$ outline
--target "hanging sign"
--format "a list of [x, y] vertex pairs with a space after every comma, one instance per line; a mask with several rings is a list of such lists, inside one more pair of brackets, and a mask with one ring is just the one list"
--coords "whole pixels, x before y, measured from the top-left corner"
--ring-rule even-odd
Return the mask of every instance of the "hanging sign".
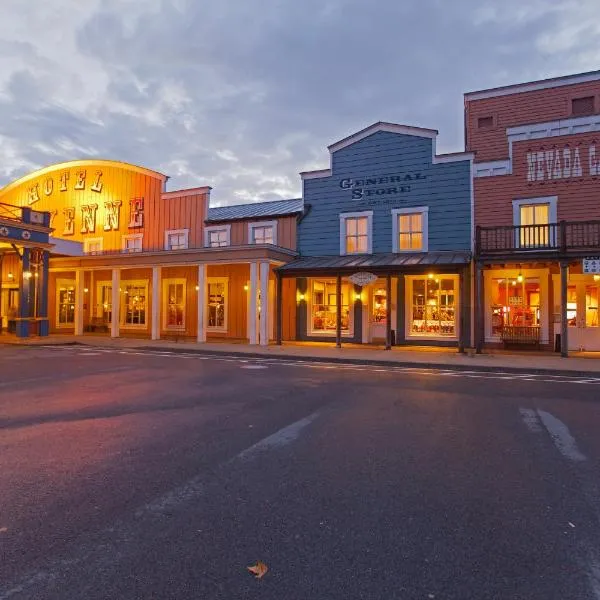
[[349, 280], [356, 285], [363, 287], [373, 282], [379, 278], [375, 274], [367, 272], [358, 272], [348, 277]]
[[583, 259], [583, 273], [596, 274], [600, 273], [600, 256], [596, 256], [594, 257], [587, 257]]

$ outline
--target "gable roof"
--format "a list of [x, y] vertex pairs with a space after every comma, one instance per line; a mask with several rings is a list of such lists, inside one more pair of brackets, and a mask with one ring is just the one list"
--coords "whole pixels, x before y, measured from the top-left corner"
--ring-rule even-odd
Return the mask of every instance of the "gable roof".
[[263, 202], [259, 202], [228, 206], [209, 208], [206, 222], [219, 222], [231, 220], [261, 218], [291, 215], [303, 212], [303, 201], [300, 197], [299, 199], [293, 199]]

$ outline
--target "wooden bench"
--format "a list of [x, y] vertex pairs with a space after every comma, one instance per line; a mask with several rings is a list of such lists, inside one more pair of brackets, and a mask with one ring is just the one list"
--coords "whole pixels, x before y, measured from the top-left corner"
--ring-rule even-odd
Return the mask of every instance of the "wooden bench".
[[505, 326], [502, 328], [501, 337], [505, 347], [509, 345], [535, 345], [538, 349], [540, 345], [540, 326]]

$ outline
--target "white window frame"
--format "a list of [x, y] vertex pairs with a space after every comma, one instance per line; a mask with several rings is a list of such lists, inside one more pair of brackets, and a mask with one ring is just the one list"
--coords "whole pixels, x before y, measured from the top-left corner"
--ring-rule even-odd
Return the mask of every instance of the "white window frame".
[[[210, 240], [210, 232], [226, 231], [226, 246], [231, 246], [231, 224], [226, 225], [220, 225], [208, 226], [204, 228], [204, 246], [211, 249]], [[226, 247], [224, 246], [213, 246], [216, 247]]]
[[[83, 250], [84, 254], [89, 254], [93, 255], [98, 254], [103, 252], [103, 238], [99, 237], [94, 238], [88, 238], [84, 239], [83, 246]], [[99, 251], [89, 251], [89, 247], [92, 243], [99, 244]]]
[[271, 221], [252, 222], [248, 223], [248, 243], [253, 246], [255, 243], [253, 239], [254, 237], [253, 233], [255, 228], [268, 227], [272, 227], [273, 231], [273, 245], [277, 245], [277, 220], [269, 220]]
[[[557, 210], [558, 196], [545, 196], [547, 197], [524, 198], [512, 200], [513, 210], [513, 225], [516, 227], [521, 225], [521, 206], [541, 204], [549, 204], [549, 224], [558, 222]], [[544, 245], [540, 249], [546, 248], [553, 249], [556, 247], [557, 241], [554, 228], [549, 228], [549, 241], [548, 245]], [[515, 230], [515, 248], [522, 248], [519, 230]]]
[[[163, 304], [162, 308], [163, 318], [163, 330], [168, 331], [185, 331], [186, 327], [186, 321], [187, 313], [186, 309], [187, 305], [187, 280], [184, 278], [169, 278], [167, 279], [163, 279]], [[169, 285], [183, 285], [183, 325], [168, 325], [168, 289]]]
[[[128, 234], [122, 236], [122, 248], [124, 252], [134, 253], [135, 252], [142, 252], [143, 248], [143, 236], [142, 232], [137, 234]], [[127, 249], [127, 240], [136, 240], [138, 239], [142, 241], [140, 249]]]
[[462, 308], [461, 301], [460, 276], [456, 274], [441, 274], [435, 275], [441, 279], [449, 279], [454, 281], [455, 301], [455, 331], [453, 336], [445, 335], [426, 335], [412, 332], [413, 314], [413, 285], [415, 280], [419, 280], [428, 279], [428, 274], [410, 275], [405, 276], [406, 283], [405, 306], [405, 335], [406, 339], [415, 340], [436, 340], [440, 341], [444, 340], [453, 341], [460, 339], [460, 325], [461, 319], [460, 317]]
[[[188, 249], [189, 245], [189, 229], [185, 228], [186, 229], [165, 230], [164, 239], [164, 249], [168, 251], [175, 251], [184, 249]], [[184, 248], [171, 249], [169, 241], [171, 235], [184, 235]]]
[[[420, 206], [418, 207], [412, 207], [392, 209], [391, 211], [392, 217], [392, 247], [394, 253], [405, 253], [428, 252], [428, 220], [429, 206]], [[410, 249], [404, 250], [400, 248], [400, 242], [399, 237], [400, 233], [399, 222], [399, 216], [408, 214], [422, 214], [422, 248], [419, 250]]]
[[367, 218], [367, 250], [365, 253], [359, 252], [349, 254], [356, 255], [365, 254], [372, 254], [373, 238], [373, 211], [362, 211], [360, 212], [340, 213], [339, 217], [340, 221], [340, 256], [347, 255], [346, 246], [346, 242], [347, 238], [346, 233], [346, 220], [350, 218]]
[[[207, 294], [206, 303], [206, 329], [210, 332], [222, 332], [224, 333], [228, 331], [229, 294], [229, 277], [207, 277], [206, 294]], [[222, 327], [216, 326], [209, 326], [208, 321], [208, 307], [210, 288], [210, 283], [225, 283], [225, 289], [224, 324]]]
[[[59, 318], [60, 312], [60, 308], [59, 295], [61, 287], [72, 287], [76, 293], [76, 283], [75, 279], [57, 279], [55, 285], [55, 302], [56, 306], [55, 310], [56, 316], [55, 324], [57, 329], [73, 329], [75, 326], [75, 315], [74, 318], [73, 323], [60, 323]], [[76, 298], [74, 302], [76, 302]]]
[[[146, 279], [142, 280], [120, 280], [120, 307], [119, 314], [120, 328], [127, 329], [141, 330], [148, 329], [149, 323], [149, 302], [148, 294], [149, 286], [149, 280]], [[128, 294], [126, 292], [126, 287], [129, 286], [143, 287], [146, 301], [145, 312], [145, 324], [130, 324], [126, 323], [126, 302]]]

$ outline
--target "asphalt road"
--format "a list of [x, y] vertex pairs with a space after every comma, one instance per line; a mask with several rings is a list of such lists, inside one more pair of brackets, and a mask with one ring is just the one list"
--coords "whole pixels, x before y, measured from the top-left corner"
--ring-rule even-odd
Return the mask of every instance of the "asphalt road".
[[[0, 600], [259, 599], [263, 600], [350, 599], [483, 599], [572, 600], [600, 598], [600, 379], [451, 372], [205, 357], [197, 355], [73, 348], [0, 347]], [[245, 568], [261, 560], [270, 570], [257, 581]]]

